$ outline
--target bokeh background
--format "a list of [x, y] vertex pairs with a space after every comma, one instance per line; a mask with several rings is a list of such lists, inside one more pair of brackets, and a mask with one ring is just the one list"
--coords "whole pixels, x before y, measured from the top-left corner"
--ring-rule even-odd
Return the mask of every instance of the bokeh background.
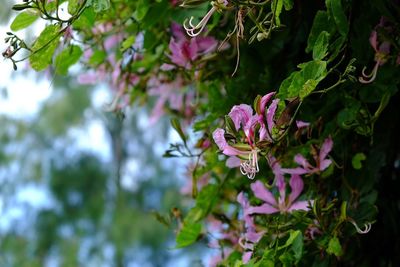
[[[55, 76], [51, 70], [39, 73], [32, 72], [26, 64], [20, 62], [18, 71], [13, 70], [11, 62], [0, 59], [0, 266], [36, 267], [49, 266], [118, 266], [202, 266], [207, 256], [200, 247], [182, 250], [174, 249], [174, 219], [171, 215], [171, 208], [180, 208], [181, 204], [190, 200], [179, 193], [189, 180], [186, 173], [187, 160], [168, 159], [161, 157], [170, 144], [179, 137], [170, 128], [169, 118], [164, 118], [154, 125], [148, 124], [149, 108], [145, 106], [124, 110], [124, 114], [107, 113], [103, 107], [112, 101], [112, 94], [104, 83], [89, 87], [78, 84], [76, 77], [81, 71], [81, 66], [76, 66], [68, 77]], [[0, 0], [0, 46], [2, 53], [6, 48], [4, 39], [15, 13], [10, 10], [14, 1]], [[38, 26], [17, 33], [31, 41], [42, 27]]]

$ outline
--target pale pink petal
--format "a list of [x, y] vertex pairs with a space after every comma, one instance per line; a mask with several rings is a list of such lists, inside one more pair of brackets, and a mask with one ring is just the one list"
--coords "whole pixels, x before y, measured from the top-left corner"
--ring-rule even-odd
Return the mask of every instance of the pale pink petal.
[[260, 106], [259, 106], [261, 114], [262, 115], [264, 116], [265, 110], [267, 104], [270, 100], [275, 94], [275, 92], [271, 92], [267, 94], [262, 97], [260, 101]]
[[298, 120], [296, 120], [296, 125], [298, 129], [309, 127], [310, 123]]
[[304, 185], [302, 178], [298, 175], [294, 174], [295, 175], [292, 175], [290, 180], [289, 183], [291, 188], [291, 192], [289, 196], [289, 203], [293, 203], [298, 197], [301, 193], [303, 189]]
[[247, 213], [250, 214], [271, 214], [275, 213], [279, 211], [278, 209], [270, 205], [271, 204], [264, 203], [263, 205], [259, 206], [251, 206], [247, 209]]
[[241, 161], [238, 157], [234, 156], [232, 156], [228, 158], [226, 162], [226, 166], [230, 168], [235, 168], [240, 166], [241, 162]]
[[253, 230], [255, 229], [250, 229], [246, 234], [246, 240], [251, 242], [254, 243], [254, 244], [259, 242], [262, 237], [264, 233], [265, 232], [260, 232], [258, 233]]
[[246, 104], [239, 104], [241, 105], [237, 105], [233, 106], [229, 114], [228, 114], [231, 118], [234, 123], [236, 130], [239, 130], [241, 123], [243, 126], [247, 124], [247, 123], [251, 118], [253, 114], [253, 110], [252, 107]]
[[258, 181], [255, 182], [251, 184], [251, 188], [255, 196], [260, 199], [271, 205], [275, 206], [277, 205], [276, 200], [272, 193], [266, 188], [262, 182], [258, 180]]
[[184, 32], [183, 27], [182, 25], [175, 22], [172, 22], [171, 26], [171, 30], [172, 34], [177, 40], [178, 42], [184, 40], [186, 40], [186, 36]]
[[237, 197], [237, 202], [241, 205], [243, 209], [246, 209], [248, 206], [248, 201], [246, 197], [243, 192], [240, 192]]
[[328, 154], [332, 149], [333, 147], [333, 141], [331, 137], [329, 136], [326, 140], [325, 138], [324, 144], [323, 142], [319, 155], [319, 159], [321, 163], [327, 156]]
[[247, 264], [250, 260], [252, 256], [253, 252], [254, 251], [247, 251], [243, 252], [242, 258], [242, 262], [245, 264]]
[[300, 154], [296, 154], [294, 158], [294, 161], [303, 167], [303, 168], [308, 169], [312, 167], [305, 157], [304, 156]]
[[283, 168], [281, 169], [283, 173], [289, 174], [293, 174], [300, 175], [310, 173], [314, 171], [312, 170], [307, 170], [303, 168], [299, 167], [295, 168]]
[[274, 99], [271, 104], [267, 110], [267, 121], [268, 129], [271, 134], [272, 130], [272, 129], [275, 125], [274, 118], [278, 103], [279, 103], [279, 99]]
[[322, 171], [329, 167], [331, 165], [332, 161], [330, 159], [326, 159], [321, 161], [320, 162], [319, 170]]
[[163, 63], [160, 67], [160, 70], [165, 71], [169, 71], [176, 68], [175, 67], [175, 66], [171, 64], [164, 63], [164, 65]]
[[228, 145], [228, 144], [225, 138], [224, 133], [225, 135], [225, 130], [221, 129], [222, 128], [217, 128], [213, 133], [213, 138], [215, 142], [220, 150], [224, 150]]
[[378, 52], [377, 43], [377, 33], [374, 29], [371, 33], [369, 40], [370, 43], [373, 48], [376, 52]]
[[212, 37], [206, 36], [208, 37], [200, 37], [192, 38], [196, 40], [199, 52], [203, 54], [209, 53], [213, 51], [217, 48], [218, 43], [216, 39]]
[[309, 202], [311, 201], [298, 201], [294, 203], [293, 203], [288, 210], [288, 212], [290, 212], [296, 210], [302, 210], [306, 211], [310, 210], [309, 206]]
[[193, 61], [198, 57], [199, 53], [198, 55], [199, 50], [198, 45], [195, 38], [191, 38], [190, 43], [185, 42], [182, 48], [184, 56], [188, 58], [191, 61]]

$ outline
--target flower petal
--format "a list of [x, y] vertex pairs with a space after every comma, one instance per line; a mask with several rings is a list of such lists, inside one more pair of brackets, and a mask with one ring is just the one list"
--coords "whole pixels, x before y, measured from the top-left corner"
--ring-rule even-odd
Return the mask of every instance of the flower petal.
[[263, 96], [260, 101], [260, 109], [261, 115], [263, 115], [264, 117], [265, 109], [267, 104], [270, 100], [275, 94], [275, 92], [270, 92], [272, 93], [269, 93]]
[[302, 178], [298, 175], [295, 174], [291, 176], [289, 183], [291, 188], [291, 192], [289, 196], [289, 203], [293, 203], [298, 197], [301, 193], [304, 187], [304, 184]]
[[234, 156], [232, 156], [228, 158], [226, 162], [226, 166], [230, 168], [235, 168], [240, 166], [241, 162], [241, 161], [238, 157]]
[[251, 118], [253, 114], [253, 110], [252, 107], [246, 104], [239, 104], [241, 105], [237, 105], [233, 106], [229, 114], [228, 114], [234, 122], [236, 130], [239, 130], [241, 124], [244, 127]]
[[298, 120], [296, 120], [296, 125], [298, 129], [305, 128], [309, 126], [310, 124], [310, 123]]
[[272, 129], [275, 125], [274, 118], [278, 103], [279, 103], [279, 99], [274, 99], [271, 104], [267, 110], [267, 121], [268, 129], [271, 134], [272, 130]]
[[263, 205], [259, 206], [249, 206], [247, 209], [247, 213], [250, 214], [271, 214], [275, 213], [279, 211], [278, 209], [270, 205], [271, 204], [264, 203]]
[[333, 146], [333, 141], [330, 135], [324, 142], [321, 147], [321, 149], [319, 155], [319, 161], [321, 162], [327, 157], [328, 153], [332, 150]]
[[262, 182], [258, 180], [258, 181], [255, 182], [251, 184], [251, 188], [255, 196], [260, 199], [271, 205], [275, 206], [277, 205], [276, 200], [272, 193], [267, 189], [266, 188]]
[[302, 210], [306, 211], [310, 210], [310, 207], [309, 207], [312, 202], [310, 204], [310, 201], [298, 201], [294, 203], [289, 207], [288, 212], [290, 212], [296, 210]]

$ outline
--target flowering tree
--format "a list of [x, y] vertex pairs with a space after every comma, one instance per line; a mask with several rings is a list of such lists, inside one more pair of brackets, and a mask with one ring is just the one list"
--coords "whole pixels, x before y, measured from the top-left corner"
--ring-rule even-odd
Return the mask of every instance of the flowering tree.
[[[166, 114], [174, 116], [171, 123], [182, 139], [181, 143], [172, 144], [164, 156], [191, 158], [188, 185], [181, 191], [194, 199], [194, 204], [186, 210], [174, 210], [168, 215], [158, 217], [176, 231], [176, 247], [180, 248], [205, 240], [216, 255], [208, 264], [212, 266], [291, 266], [295, 265], [314, 266], [350, 265], [361, 266], [395, 265], [400, 262], [393, 252], [400, 246], [398, 225], [388, 225], [399, 218], [397, 206], [392, 204], [400, 198], [392, 186], [399, 185], [399, 119], [397, 90], [400, 83], [400, 1], [378, 1], [326, 0], [308, 4], [301, 1], [285, 0], [217, 0], [212, 2], [199, 0], [118, 0], [25, 0], [12, 7], [18, 12], [5, 41], [10, 45], [2, 54], [16, 69], [21, 61], [29, 60], [30, 67], [37, 71], [48, 71], [54, 75], [67, 75], [70, 67], [79, 61], [82, 67], [77, 81], [88, 84], [107, 83], [115, 98], [106, 109], [110, 112], [122, 112], [127, 106], [154, 102], [151, 118], [153, 123]], [[29, 44], [18, 36], [18, 31], [28, 27], [38, 19], [46, 20], [46, 26], [33, 43]], [[370, 240], [381, 240], [383, 246], [370, 245]], [[196, 133], [195, 137], [186, 132], [190, 126]]]

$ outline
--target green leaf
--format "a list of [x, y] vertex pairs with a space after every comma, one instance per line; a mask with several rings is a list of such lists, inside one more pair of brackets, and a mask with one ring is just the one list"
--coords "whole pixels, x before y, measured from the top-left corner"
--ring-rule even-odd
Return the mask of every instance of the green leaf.
[[55, 65], [56, 73], [63, 75], [67, 75], [69, 67], [78, 62], [83, 53], [82, 49], [79, 46], [75, 45], [71, 45], [66, 48], [59, 54], [57, 56], [55, 60]]
[[76, 29], [84, 29], [91, 28], [94, 26], [96, 19], [96, 14], [93, 8], [86, 8], [83, 12], [79, 17], [78, 19], [73, 22], [73, 27]]
[[210, 184], [202, 188], [196, 199], [196, 202], [195, 207], [193, 207], [185, 218], [185, 223], [187, 223], [192, 224], [197, 222], [201, 219], [205, 217], [210, 211], [214, 204], [218, 194], [218, 186], [213, 184]]
[[329, 38], [330, 34], [328, 32], [324, 31], [322, 31], [319, 35], [314, 45], [313, 50], [313, 59], [316, 60], [321, 60], [326, 56], [328, 49], [329, 42]]
[[99, 65], [104, 62], [105, 59], [107, 55], [105, 51], [101, 50], [97, 50], [93, 52], [93, 53], [90, 57], [88, 63], [91, 65], [95, 66]]
[[121, 50], [124, 51], [130, 48], [135, 43], [136, 37], [133, 35], [131, 35], [131, 36], [124, 40], [121, 45]]
[[341, 245], [339, 239], [335, 236], [329, 240], [328, 247], [326, 251], [330, 254], [332, 254], [338, 257], [340, 257], [343, 253]]
[[106, 10], [110, 8], [110, 1], [108, 0], [88, 0], [86, 6], [92, 6], [95, 12], [98, 13]]
[[288, 11], [292, 9], [293, 7], [293, 0], [283, 0], [283, 4], [286, 11]]
[[362, 168], [362, 160], [363, 162], [366, 158], [366, 155], [363, 153], [358, 153], [354, 155], [352, 159], [352, 165], [354, 169], [358, 170]]
[[171, 121], [171, 125], [176, 131], [179, 135], [183, 142], [186, 142], [187, 140], [187, 138], [184, 133], [178, 119], [176, 118], [172, 118]]
[[15, 18], [10, 26], [11, 30], [13, 31], [17, 31], [25, 28], [29, 26], [38, 19], [38, 16], [32, 12], [28, 11], [24, 11], [24, 12], [19, 13]]
[[143, 20], [143, 19], [146, 15], [149, 10], [150, 6], [150, 5], [148, 2], [148, 0], [138, 0], [137, 3], [135, 12], [133, 13], [133, 17], [139, 22]]
[[201, 224], [199, 223], [190, 224], [184, 223], [182, 228], [177, 235], [176, 240], [176, 248], [182, 248], [190, 245], [197, 241], [198, 238], [201, 232], [201, 228], [202, 228]]
[[325, 78], [326, 74], [326, 68], [327, 64], [326, 61], [316, 60], [305, 63], [298, 65], [302, 69], [299, 71], [293, 72], [288, 78], [283, 81], [279, 89], [279, 97], [284, 99], [288, 99], [292, 98], [299, 97], [303, 99], [311, 93], [315, 89], [319, 82]]
[[325, 11], [318, 11], [315, 16], [314, 19], [312, 27], [309, 35], [308, 38], [307, 46], [305, 51], [307, 52], [311, 52], [312, 51], [317, 40], [321, 32], [326, 31], [331, 34], [332, 34], [332, 29], [335, 29], [334, 22], [330, 20], [327, 12]]
[[342, 36], [347, 36], [349, 29], [349, 27], [346, 16], [343, 9], [342, 5], [341, 0], [330, 0], [330, 10], [339, 32]]
[[277, 27], [278, 25], [278, 28], [281, 24], [279, 16], [280, 16], [283, 6], [283, 0], [274, 0], [272, 3], [272, 9], [274, 12], [274, 16], [276, 24]]
[[34, 70], [39, 71], [46, 69], [51, 63], [54, 52], [58, 45], [60, 34], [59, 35], [60, 27], [56, 25], [49, 25], [44, 29], [36, 40], [32, 47], [32, 53], [29, 58], [31, 66]]
[[69, 0], [68, 3], [68, 13], [72, 15], [74, 15], [78, 10], [80, 6], [80, 2], [82, 1], [78, 0]]

